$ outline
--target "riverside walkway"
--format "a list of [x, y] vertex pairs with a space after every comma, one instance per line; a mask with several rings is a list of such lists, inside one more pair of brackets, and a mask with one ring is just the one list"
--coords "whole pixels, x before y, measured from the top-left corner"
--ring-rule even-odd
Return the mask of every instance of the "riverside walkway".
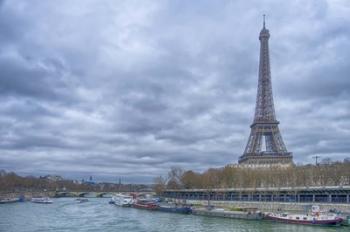
[[189, 189], [167, 190], [164, 193], [164, 197], [169, 198], [189, 200], [200, 200], [223, 201], [255, 202], [284, 202], [307, 203], [329, 203], [350, 204], [350, 186], [318, 186], [316, 187], [292, 187], [270, 188], [237, 188], [215, 189]]

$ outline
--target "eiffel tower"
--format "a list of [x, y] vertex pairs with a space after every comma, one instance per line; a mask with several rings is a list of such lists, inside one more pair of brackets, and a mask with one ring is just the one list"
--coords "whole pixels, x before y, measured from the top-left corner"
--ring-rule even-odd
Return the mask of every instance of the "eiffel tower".
[[265, 26], [265, 16], [264, 14], [263, 27], [259, 35], [260, 45], [260, 52], [259, 75], [254, 122], [250, 125], [251, 130], [247, 145], [243, 154], [239, 159], [239, 164], [242, 166], [260, 167], [275, 165], [293, 165], [292, 157], [292, 153], [288, 152], [284, 143], [278, 126], [279, 122], [276, 118], [273, 99], [270, 68], [269, 49], [268, 41], [270, 36], [269, 31]]

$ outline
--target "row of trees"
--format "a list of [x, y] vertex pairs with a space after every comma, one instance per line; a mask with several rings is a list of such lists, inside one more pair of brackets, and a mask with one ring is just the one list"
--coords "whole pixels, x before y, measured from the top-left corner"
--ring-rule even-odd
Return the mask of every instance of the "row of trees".
[[256, 169], [244, 168], [233, 165], [229, 165], [222, 168], [214, 169], [209, 169], [202, 173], [195, 172], [190, 170], [185, 171], [180, 168], [173, 167], [169, 172], [167, 178], [159, 177], [155, 178], [155, 191], [160, 193], [166, 189], [178, 189], [183, 188], [187, 189], [198, 188], [204, 189], [221, 188], [247, 188], [270, 187], [284, 187], [307, 186], [329, 186], [350, 185], [350, 163], [347, 159], [343, 162], [339, 162], [316, 165], [306, 165], [292, 166], [288, 168], [279, 168], [275, 167], [267, 169]]
[[5, 192], [3, 191], [11, 192], [20, 191], [24, 189], [28, 190], [29, 191], [33, 191], [39, 189], [44, 189], [51, 190], [56, 188], [56, 185], [55, 185], [47, 180], [28, 176], [29, 177], [25, 177], [19, 176], [12, 172], [6, 173], [5, 171], [1, 171], [0, 180], [0, 191]]
[[30, 176], [25, 177], [17, 175], [13, 172], [6, 172], [0, 170], [0, 192], [13, 192], [36, 191], [44, 191], [42, 190], [51, 191], [61, 190], [74, 191], [102, 191], [106, 192], [129, 191], [139, 191], [150, 187], [146, 185], [126, 184], [102, 183], [90, 184], [92, 183], [81, 183], [71, 180], [65, 180], [63, 179], [55, 181], [45, 178], [36, 177]]

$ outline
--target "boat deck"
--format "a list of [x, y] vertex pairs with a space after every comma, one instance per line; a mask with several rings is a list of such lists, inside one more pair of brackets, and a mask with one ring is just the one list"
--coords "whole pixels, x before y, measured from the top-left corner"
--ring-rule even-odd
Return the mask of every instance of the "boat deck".
[[256, 220], [260, 220], [264, 217], [263, 216], [261, 213], [253, 212], [236, 211], [232, 211], [221, 209], [215, 209], [209, 210], [205, 208], [196, 208], [192, 210], [192, 213], [195, 215], [209, 216], [214, 217], [219, 217], [228, 218], [241, 219]]

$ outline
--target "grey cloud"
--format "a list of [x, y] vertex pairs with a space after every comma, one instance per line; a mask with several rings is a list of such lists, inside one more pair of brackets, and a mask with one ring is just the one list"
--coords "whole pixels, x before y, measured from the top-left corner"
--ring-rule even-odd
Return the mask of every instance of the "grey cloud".
[[37, 98], [44, 99], [56, 99], [60, 97], [61, 93], [65, 90], [66, 86], [60, 80], [60, 76], [56, 75], [56, 73], [46, 69], [50, 67], [42, 67], [45, 65], [49, 65], [51, 64], [39, 63], [32, 63], [22, 57], [14, 58], [6, 56], [8, 57], [0, 57], [0, 69], [2, 70], [0, 82], [1, 89], [0, 87], [1, 94], [8, 95], [20, 95]]
[[180, 2], [176, 1], [131, 1], [120, 3], [111, 0], [93, 1], [44, 1], [33, 0], [26, 2], [13, 0], [0, 2], [0, 167], [26, 174], [54, 173], [73, 178], [81, 178], [93, 175], [101, 179], [116, 180], [117, 175], [134, 182], [151, 181], [154, 176], [165, 175], [172, 165], [199, 171], [236, 162], [244, 149], [253, 115], [256, 94], [259, 50], [258, 34], [261, 28], [261, 14], [268, 13], [267, 24], [271, 34], [270, 45], [273, 83], [277, 117], [281, 122], [282, 134], [289, 150], [294, 152], [296, 162], [311, 162], [314, 154], [341, 159], [349, 156], [349, 148], [346, 142], [350, 138], [349, 117], [349, 42], [350, 32], [346, 26], [350, 20], [348, 3], [344, 1], [310, 1], [302, 5], [296, 1], [281, 5], [279, 1], [219, 1]]

